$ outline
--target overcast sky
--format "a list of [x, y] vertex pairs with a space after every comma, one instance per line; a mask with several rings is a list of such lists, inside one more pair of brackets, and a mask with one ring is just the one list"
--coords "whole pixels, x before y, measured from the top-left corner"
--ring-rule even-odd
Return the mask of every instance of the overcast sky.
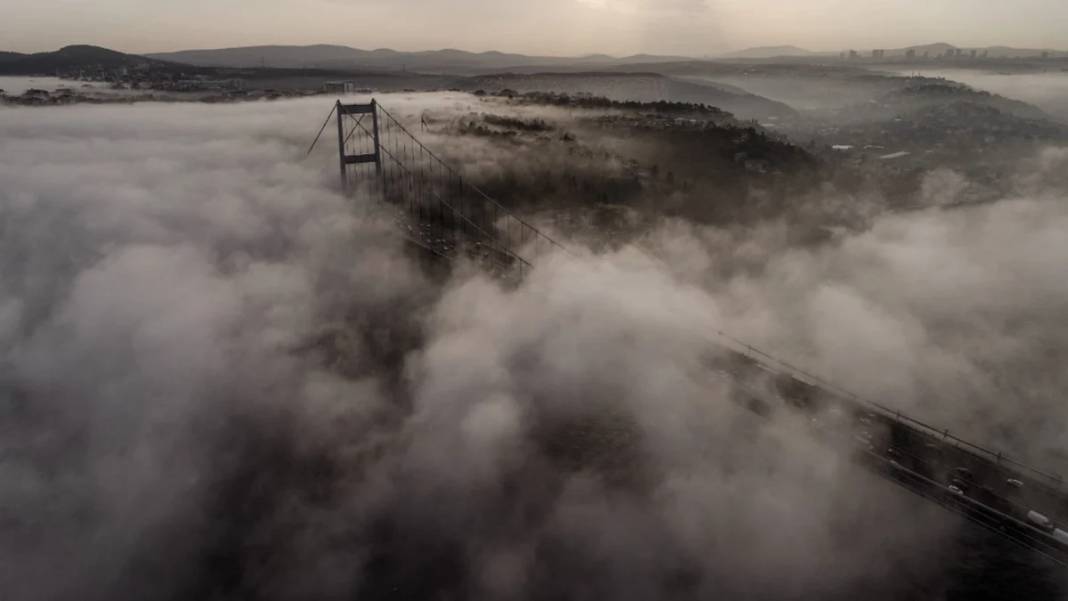
[[493, 49], [544, 55], [663, 53], [700, 55], [761, 45], [792, 44], [819, 50], [890, 47], [943, 41], [959, 45], [999, 45], [1068, 48], [1068, 0], [390, 0], [0, 0], [0, 48], [25, 52], [51, 50], [71, 43], [90, 43], [132, 52], [144, 52], [246, 45], [332, 43], [365, 48], [388, 47], [407, 51], [448, 47], [479, 51]]

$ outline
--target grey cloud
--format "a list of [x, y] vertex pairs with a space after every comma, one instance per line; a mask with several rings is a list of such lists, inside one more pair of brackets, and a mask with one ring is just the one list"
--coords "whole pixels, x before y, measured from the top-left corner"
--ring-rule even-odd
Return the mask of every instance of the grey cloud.
[[[796, 361], [863, 395], [954, 429], [959, 433], [1051, 467], [1064, 470], [1063, 439], [1055, 425], [1063, 419], [1058, 400], [1066, 384], [1054, 367], [1068, 339], [1061, 320], [1068, 298], [1057, 258], [1067, 251], [1063, 178], [1059, 175], [1065, 156], [1062, 149], [1050, 149], [1022, 161], [1017, 178], [1019, 195], [986, 205], [876, 216], [865, 231], [839, 234], [832, 244], [815, 248], [791, 248], [781, 224], [768, 224], [753, 231], [727, 232], [677, 225], [661, 232], [657, 246], [675, 270], [694, 278], [703, 277], [721, 305], [727, 327], [747, 339]], [[957, 173], [933, 172], [923, 190], [936, 208], [964, 181]], [[747, 271], [736, 272], [738, 264], [748, 265]]]
[[368, 312], [402, 302], [401, 295], [418, 295], [420, 280], [399, 255], [388, 225], [358, 220], [356, 210], [332, 190], [333, 175], [315, 163], [299, 163], [310, 125], [324, 108], [319, 102], [231, 107], [144, 104], [131, 107], [74, 107], [53, 111], [9, 110], [0, 115], [2, 262], [3, 407], [10, 429], [2, 465], [7, 483], [0, 496], [7, 524], [0, 581], [13, 598], [106, 597], [127, 586], [133, 596], [167, 596], [184, 580], [195, 581], [201, 569], [194, 560], [219, 526], [206, 521], [218, 478], [234, 468], [227, 464], [241, 448], [219, 438], [241, 415], [293, 415], [308, 434], [324, 438], [341, 418], [374, 414], [381, 398], [374, 375], [345, 379], [294, 352], [324, 329], [336, 328], [357, 306]]

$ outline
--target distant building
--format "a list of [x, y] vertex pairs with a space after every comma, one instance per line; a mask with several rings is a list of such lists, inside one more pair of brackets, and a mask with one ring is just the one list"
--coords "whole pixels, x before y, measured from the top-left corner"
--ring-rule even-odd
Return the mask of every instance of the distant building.
[[914, 59], [916, 56], [916, 50], [914, 49], [910, 49], [906, 51], [906, 58], [910, 59]]
[[885, 57], [885, 50], [879, 49], [877, 49], [872, 51], [872, 58], [877, 59], [881, 59]]
[[974, 49], [970, 51], [970, 56], [973, 60], [977, 58], [978, 52], [979, 51]]
[[322, 91], [349, 94], [356, 93], [358, 88], [356, 83], [352, 81], [327, 81], [322, 84]]
[[854, 50], [850, 50], [849, 53], [849, 57], [851, 60], [855, 60], [859, 58], [859, 56], [858, 52]]

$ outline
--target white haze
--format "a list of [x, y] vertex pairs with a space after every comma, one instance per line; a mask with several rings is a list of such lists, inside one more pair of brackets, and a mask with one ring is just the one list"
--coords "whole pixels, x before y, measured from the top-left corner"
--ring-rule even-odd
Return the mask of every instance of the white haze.
[[54, 77], [32, 76], [0, 76], [0, 89], [6, 96], [16, 96], [24, 94], [27, 90], [36, 89], [52, 92], [64, 88], [97, 95], [118, 96], [125, 96], [140, 95], [138, 91], [111, 89], [108, 84], [99, 82], [85, 82]]
[[941, 77], [964, 83], [975, 88], [1033, 104], [1062, 121], [1068, 121], [1068, 73], [1061, 71], [1055, 71], [1036, 73], [1002, 73], [977, 69], [923, 69], [902, 71], [904, 73], [917, 73], [922, 76]]
[[[785, 224], [770, 224], [757, 231], [731, 235], [679, 225], [659, 233], [660, 244], [682, 277], [703, 279], [716, 297], [728, 328], [753, 344], [771, 351], [862, 395], [952, 430], [957, 434], [1062, 470], [1066, 467], [1063, 396], [1068, 383], [1061, 366], [1068, 346], [1068, 288], [1063, 277], [1063, 258], [1068, 252], [1068, 209], [1062, 187], [983, 206], [951, 210], [936, 209], [878, 218], [867, 232], [839, 237], [832, 245], [813, 249], [787, 248]], [[1042, 170], [1028, 177], [1050, 180], [1067, 165], [1064, 150], [1050, 150], [1041, 157]], [[719, 276], [741, 263], [756, 270], [724, 279]]]
[[[463, 596], [477, 599], [670, 597], [680, 581], [707, 598], [820, 598], [866, 590], [908, 590], [910, 576], [930, 582], [952, 540], [954, 520], [862, 472], [841, 454], [813, 442], [794, 420], [760, 421], [727, 401], [730, 384], [709, 375], [699, 362], [720, 327], [806, 363], [849, 386], [925, 417], [990, 436], [1009, 426], [1014, 451], [1043, 459], [1062, 442], [1065, 412], [1056, 396], [1066, 385], [1054, 359], [1066, 348], [1068, 297], [1061, 260], [1068, 251], [1068, 209], [1062, 199], [1068, 153], [1052, 149], [1021, 170], [1020, 197], [973, 209], [888, 216], [819, 250], [790, 248], [776, 223], [750, 231], [721, 231], [668, 223], [651, 237], [662, 262], [637, 249], [546, 257], [518, 291], [468, 272], [438, 290], [406, 259], [388, 225], [365, 218], [369, 207], [338, 195], [330, 139], [306, 161], [302, 152], [330, 105], [317, 99], [221, 106], [150, 104], [0, 111], [0, 411], [4, 413], [0, 478], [0, 594], [4, 599], [350, 598], [386, 581], [402, 596], [418, 597], [420, 583], [455, 582], [436, 572], [442, 563], [461, 573]], [[595, 436], [620, 436], [630, 485], [591, 469], [570, 471], [546, 452], [537, 432], [583, 418], [622, 424]], [[382, 97], [398, 114], [472, 109], [473, 99], [456, 94]], [[240, 573], [237, 585], [214, 571], [223, 564]]]
[[53, 91], [61, 87], [70, 87], [77, 82], [72, 82], [55, 77], [30, 77], [0, 76], [0, 89], [6, 94], [11, 96], [20, 95], [31, 89], [43, 89], [49, 91]]

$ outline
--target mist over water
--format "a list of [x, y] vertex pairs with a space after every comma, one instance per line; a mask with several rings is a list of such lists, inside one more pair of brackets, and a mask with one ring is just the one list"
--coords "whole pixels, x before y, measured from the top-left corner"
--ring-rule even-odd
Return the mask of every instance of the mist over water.
[[[682, 225], [661, 240], [675, 269], [694, 269], [693, 276], [703, 278], [725, 311], [724, 322], [742, 338], [795, 360], [866, 397], [957, 430], [959, 434], [1063, 469], [1060, 394], [1066, 383], [1060, 370], [1066, 333], [1061, 318], [1068, 309], [1060, 259], [1068, 249], [1067, 210], [1059, 192], [1046, 191], [1041, 196], [1012, 198], [989, 205], [953, 210], [936, 209], [879, 217], [867, 231], [843, 236], [831, 244], [815, 249], [787, 248], [782, 238], [786, 228], [770, 225], [755, 234], [724, 236], [720, 231], [698, 234], [715, 245], [711, 254], [676, 236], [677, 229], [693, 231]], [[716, 276], [740, 261], [756, 266], [755, 272], [722, 279]]]
[[[732, 383], [708, 372], [701, 361], [724, 329], [874, 398], [1037, 461], [1058, 462], [1063, 439], [1068, 293], [1061, 263], [1068, 250], [1067, 151], [1053, 148], [1021, 162], [1016, 195], [986, 206], [880, 215], [865, 229], [839, 232], [823, 245], [796, 245], [778, 220], [738, 229], [664, 221], [637, 247], [596, 253], [570, 241], [571, 254], [547, 255], [517, 290], [465, 268], [442, 286], [428, 280], [366, 199], [339, 195], [332, 143], [302, 155], [330, 105], [319, 99], [220, 106], [156, 104], [4, 110], [0, 116], [0, 587], [10, 599], [335, 598], [728, 598], [939, 598], [959, 523], [941, 511], [866, 473], [837, 449], [819, 443], [789, 414], [764, 422], [729, 401]], [[478, 106], [468, 95], [391, 95], [378, 99], [399, 115], [465, 114]], [[486, 149], [473, 146], [450, 152], [479, 161]]]
[[0, 76], [0, 90], [3, 90], [8, 96], [20, 95], [31, 89], [39, 89], [52, 91], [60, 87], [70, 87], [71, 82], [55, 77], [30, 77]]
[[0, 89], [6, 96], [16, 96], [21, 95], [30, 90], [41, 90], [52, 92], [62, 89], [68, 89], [83, 92], [90, 92], [95, 95], [106, 96], [130, 96], [138, 94], [138, 92], [125, 89], [113, 89], [105, 83], [99, 82], [85, 82], [55, 77], [37, 76], [0, 76]]
[[1054, 71], [1038, 73], [1002, 73], [973, 69], [926, 69], [914, 70], [900, 71], [904, 74], [916, 74], [929, 77], [941, 77], [966, 84], [977, 89], [1024, 101], [1033, 104], [1063, 122], [1068, 120], [1068, 73], [1061, 71]]

